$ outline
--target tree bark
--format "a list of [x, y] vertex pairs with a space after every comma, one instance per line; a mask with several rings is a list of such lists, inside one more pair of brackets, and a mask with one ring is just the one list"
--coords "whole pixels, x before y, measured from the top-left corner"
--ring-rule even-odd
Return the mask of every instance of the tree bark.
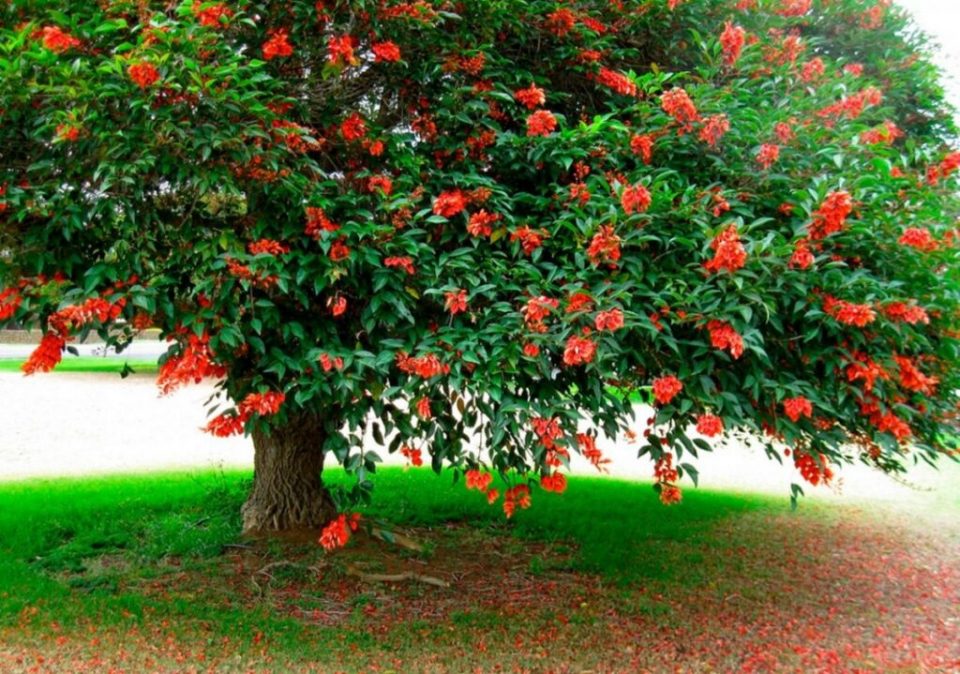
[[336, 507], [322, 480], [324, 456], [323, 446], [327, 431], [325, 421], [314, 414], [292, 418], [285, 426], [270, 428], [268, 432], [256, 430], [252, 433], [255, 450], [255, 467], [253, 490], [241, 510], [244, 534], [259, 535], [275, 532], [307, 531], [320, 529], [336, 516]]

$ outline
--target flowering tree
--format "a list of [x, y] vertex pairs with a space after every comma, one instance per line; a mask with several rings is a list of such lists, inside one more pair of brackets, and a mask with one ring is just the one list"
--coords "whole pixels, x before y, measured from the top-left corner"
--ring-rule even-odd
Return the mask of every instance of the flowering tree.
[[[378, 457], [364, 435], [413, 462], [453, 467], [509, 515], [530, 503], [533, 488], [563, 492], [563, 467], [573, 452], [603, 466], [595, 438], [635, 432], [630, 391], [649, 391], [656, 410], [638, 445], [652, 459], [662, 500], [677, 501], [687, 456], [709, 448], [703, 437], [743, 431], [764, 436], [772, 457], [788, 456], [811, 484], [830, 480], [832, 464], [862, 460], [888, 472], [947, 453], [945, 430], [955, 412], [958, 379], [957, 171], [960, 157], [944, 143], [954, 131], [933, 69], [899, 11], [882, 0], [521, 0], [193, 1], [14, 2], [0, 8], [0, 306], [0, 321], [39, 322], [44, 335], [25, 372], [52, 370], [71, 341], [94, 331], [120, 349], [144, 327], [156, 326], [171, 344], [158, 375], [162, 392], [211, 376], [220, 383], [208, 430], [215, 435], [251, 433], [256, 451], [254, 487], [242, 515], [250, 531], [327, 526], [324, 543], [341, 544], [357, 521], [335, 513], [368, 496]], [[356, 475], [355, 488], [331, 496], [320, 479], [326, 457]], [[508, 480], [503, 495], [492, 487], [493, 472]]]

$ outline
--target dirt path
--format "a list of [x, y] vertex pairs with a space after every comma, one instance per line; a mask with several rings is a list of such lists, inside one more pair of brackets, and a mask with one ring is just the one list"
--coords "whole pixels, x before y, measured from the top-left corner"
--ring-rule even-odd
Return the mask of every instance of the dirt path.
[[[207, 419], [203, 404], [214, 389], [209, 385], [187, 387], [170, 396], [160, 398], [152, 376], [133, 376], [123, 381], [115, 374], [55, 374], [26, 377], [10, 373], [0, 373], [0, 400], [3, 406], [0, 427], [0, 481], [28, 477], [147, 471], [172, 468], [251, 467], [253, 450], [247, 438], [216, 439], [200, 431]], [[761, 448], [729, 440], [696, 461], [703, 487], [788, 494], [790, 482], [801, 481], [793, 468], [766, 459]], [[856, 466], [843, 469], [840, 490], [819, 488], [814, 492], [823, 498], [866, 499], [930, 509], [941, 499], [952, 497], [960, 470], [939, 472], [923, 467], [910, 476], [913, 484], [921, 489], [909, 488], [875, 471]], [[618, 477], [647, 479], [651, 473], [649, 461], [636, 459], [636, 445], [606, 441], [599, 446], [612, 459], [611, 474]], [[575, 458], [573, 472], [597, 474], [591, 466]], [[401, 458], [386, 456], [388, 463], [402, 463]], [[638, 418], [649, 416], [642, 409]]]

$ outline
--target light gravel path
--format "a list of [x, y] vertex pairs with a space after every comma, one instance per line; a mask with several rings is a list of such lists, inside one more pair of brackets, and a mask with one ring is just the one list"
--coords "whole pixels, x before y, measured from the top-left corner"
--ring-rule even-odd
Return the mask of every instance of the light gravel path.
[[[148, 471], [177, 468], [252, 467], [252, 445], [247, 438], [217, 439], [200, 431], [207, 419], [203, 404], [214, 389], [207, 384], [185, 388], [169, 396], [160, 397], [152, 375], [135, 375], [123, 380], [114, 374], [51, 374], [26, 377], [13, 373], [0, 373], [0, 480], [73, 475]], [[761, 449], [731, 440], [695, 461], [703, 487], [788, 494], [791, 481], [801, 482], [794, 468], [768, 460]], [[922, 467], [910, 479], [924, 490], [910, 489], [873, 470], [856, 466], [843, 468], [841, 489], [806, 489], [824, 498], [865, 499], [921, 504], [943, 497], [960, 487], [958, 470], [938, 472]], [[600, 441], [599, 446], [612, 461], [611, 474], [618, 477], [648, 479], [652, 471], [649, 459], [636, 460], [636, 446], [623, 442]], [[577, 458], [572, 467], [574, 472], [595, 475], [597, 471]], [[381, 453], [389, 463], [402, 463], [402, 459]], [[638, 428], [648, 411], [640, 410]]]

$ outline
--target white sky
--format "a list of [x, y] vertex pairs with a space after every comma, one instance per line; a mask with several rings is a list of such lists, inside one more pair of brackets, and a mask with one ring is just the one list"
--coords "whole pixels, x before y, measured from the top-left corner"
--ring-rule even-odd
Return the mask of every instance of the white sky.
[[897, 4], [908, 10], [913, 16], [918, 26], [938, 43], [940, 47], [937, 54], [936, 62], [946, 73], [944, 84], [947, 89], [949, 98], [955, 108], [960, 109], [960, 0], [896, 0]]

